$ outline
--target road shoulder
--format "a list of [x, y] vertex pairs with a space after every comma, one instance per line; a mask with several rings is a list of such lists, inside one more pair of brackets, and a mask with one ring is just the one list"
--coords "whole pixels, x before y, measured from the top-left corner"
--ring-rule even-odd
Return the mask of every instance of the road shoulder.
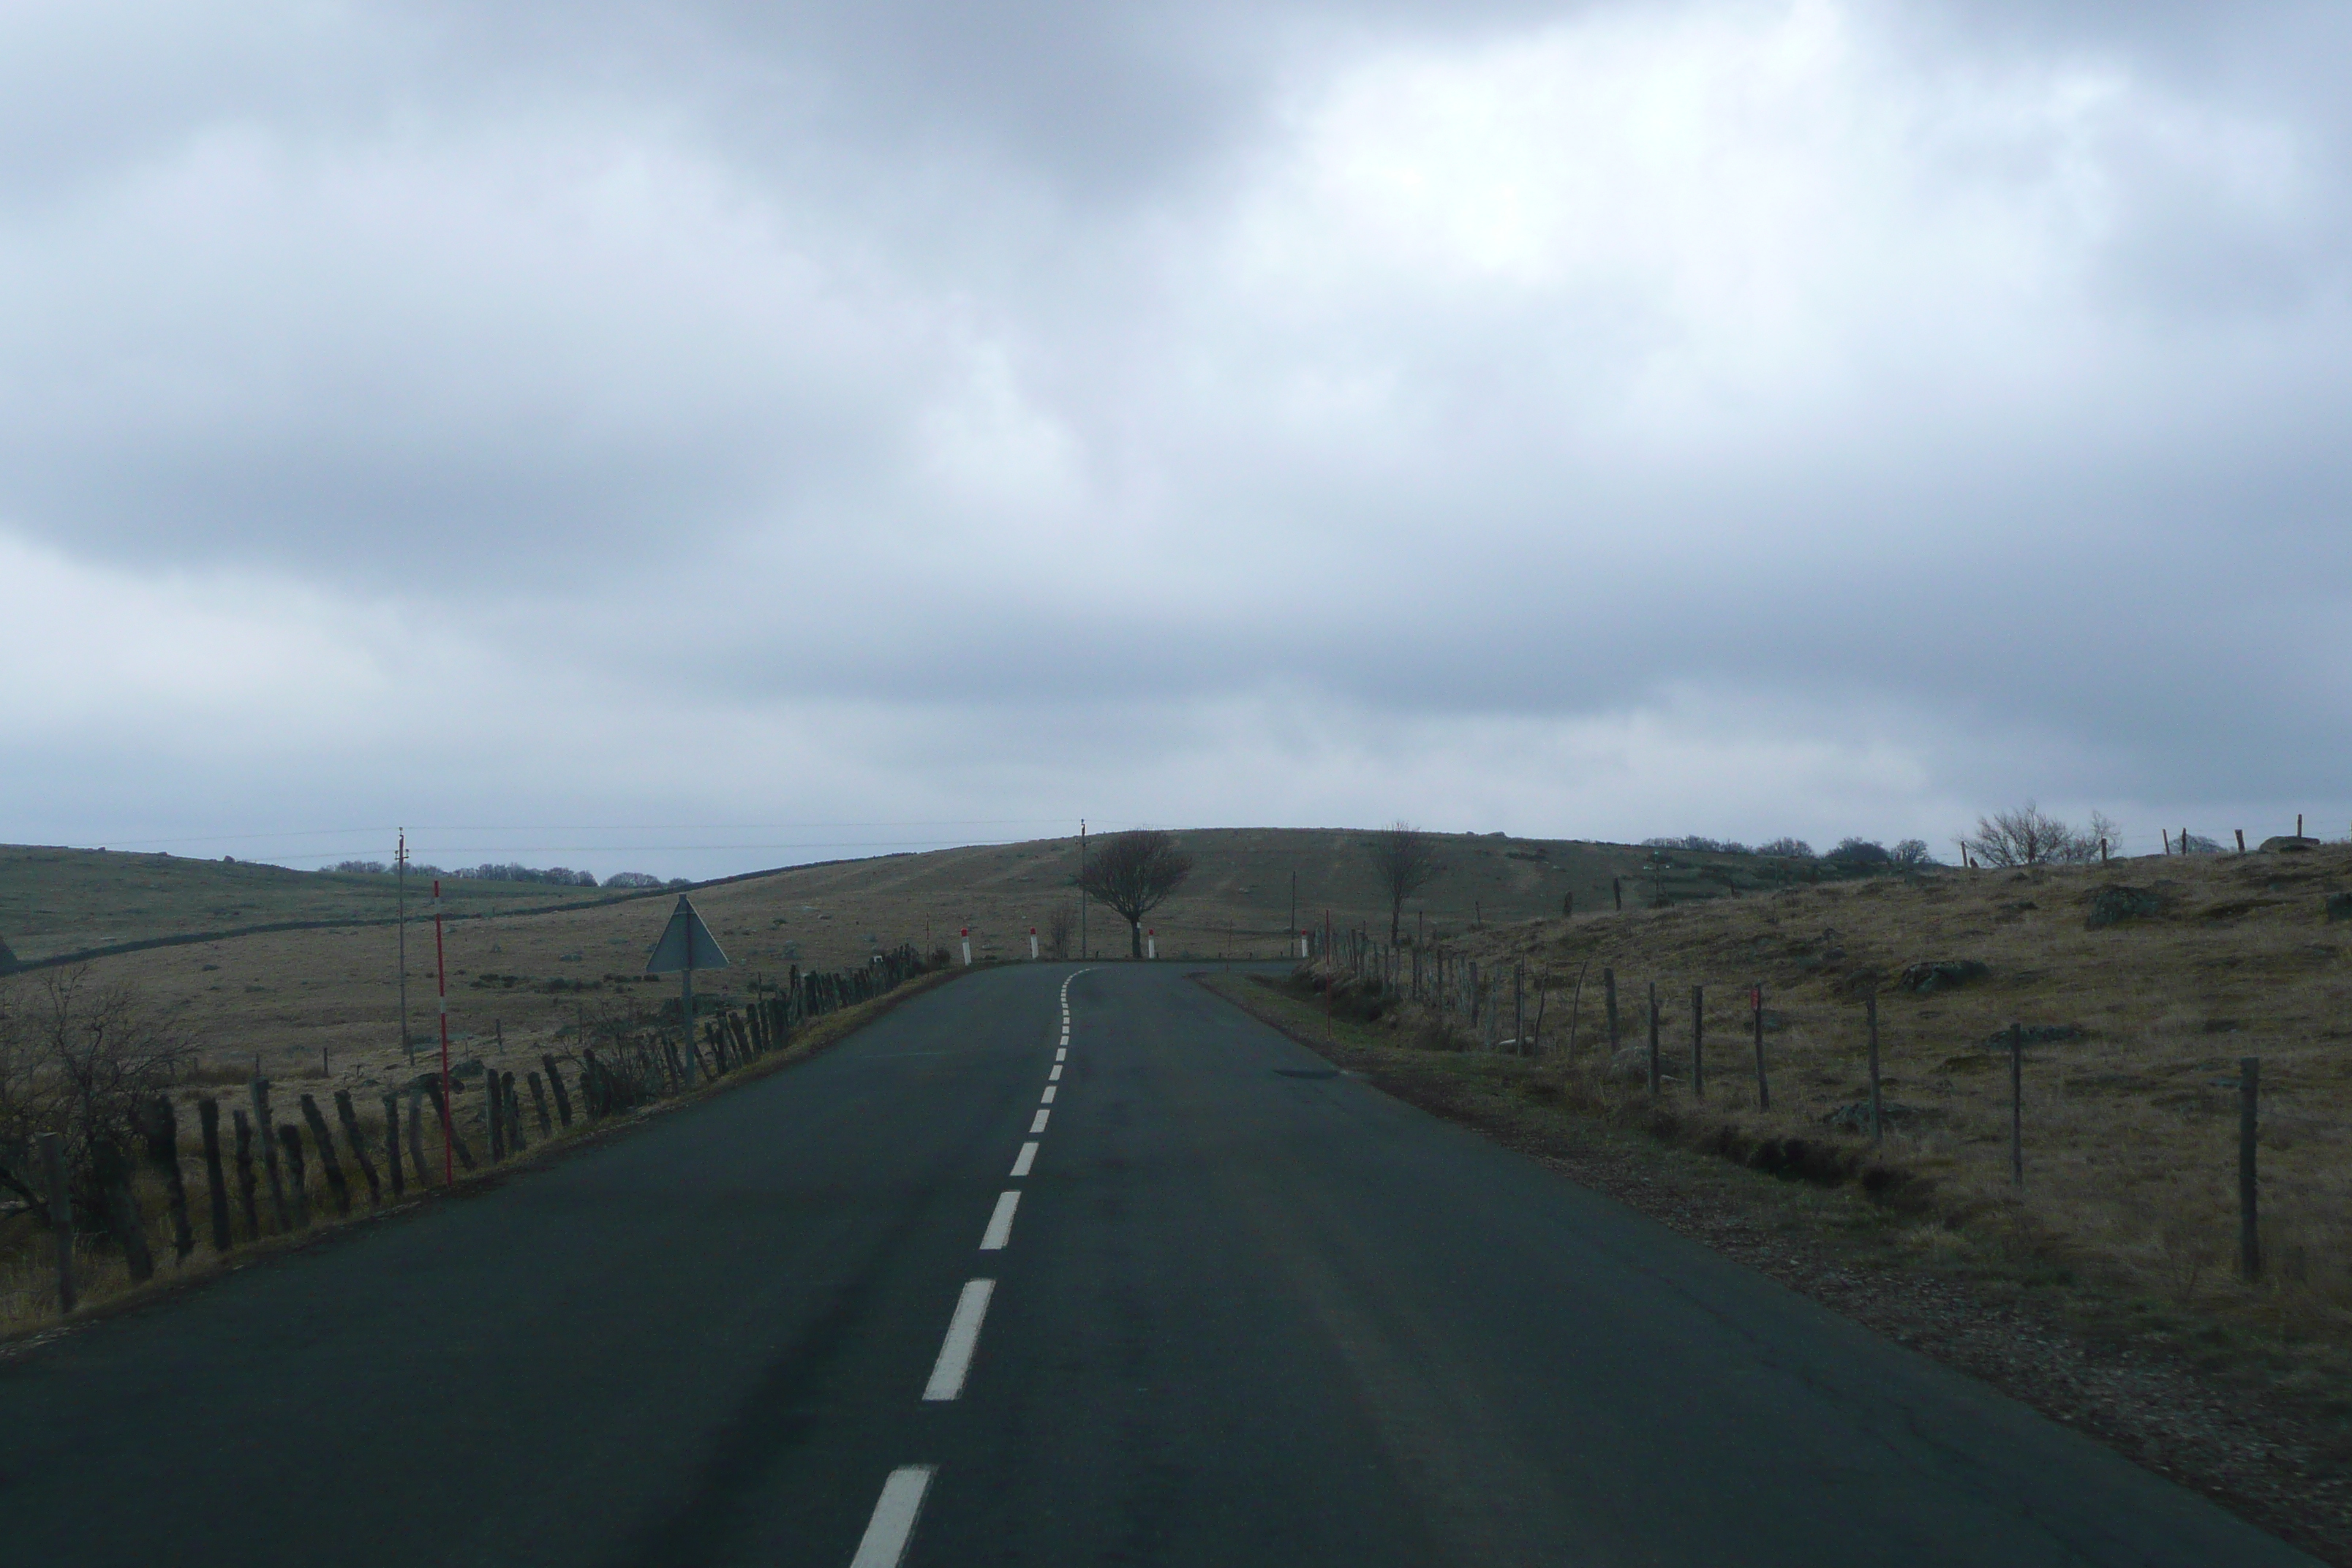
[[1596, 1121], [1565, 1107], [1538, 1064], [1512, 1058], [1397, 1047], [1376, 1028], [1326, 1017], [1310, 1004], [1246, 974], [1197, 974], [1204, 987], [1391, 1096], [1489, 1138], [1754, 1268], [1859, 1324], [1978, 1378], [2340, 1568], [2352, 1568], [2352, 1460], [2340, 1432], [2248, 1399], [2247, 1392], [2168, 1355], [2081, 1331], [2069, 1321], [2060, 1290], [1967, 1253], [1939, 1224], [1872, 1203], [1857, 1193], [1780, 1179]]

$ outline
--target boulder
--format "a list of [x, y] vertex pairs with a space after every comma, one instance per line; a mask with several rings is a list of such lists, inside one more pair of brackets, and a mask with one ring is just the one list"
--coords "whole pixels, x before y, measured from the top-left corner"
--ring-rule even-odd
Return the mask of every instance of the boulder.
[[1979, 961], [1939, 961], [1914, 963], [1905, 968], [1897, 979], [1902, 989], [1923, 994], [1955, 988], [1986, 977], [1990, 973], [1989, 965]]
[[[2325, 917], [2329, 921], [2352, 920], [2352, 891], [2328, 894], [2325, 901]], [[5, 946], [0, 946], [0, 973], [5, 973], [6, 965]]]
[[2322, 841], [2315, 837], [2294, 836], [2274, 836], [2263, 840], [2259, 847], [2262, 852], [2284, 852], [2291, 853], [2306, 852], [2319, 848]]
[[2166, 905], [2163, 898], [2153, 889], [2114, 884], [2097, 889], [2090, 897], [2086, 928], [2098, 929], [2160, 914]]

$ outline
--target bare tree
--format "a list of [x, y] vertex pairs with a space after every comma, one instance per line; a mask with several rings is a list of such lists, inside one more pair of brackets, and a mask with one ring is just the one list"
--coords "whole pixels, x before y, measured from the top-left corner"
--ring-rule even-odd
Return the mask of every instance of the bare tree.
[[1076, 932], [1076, 916], [1072, 907], [1066, 903], [1055, 906], [1047, 918], [1045, 931], [1047, 949], [1055, 960], [1066, 960]]
[[1976, 833], [1962, 839], [1963, 847], [1983, 865], [2000, 868], [2049, 864], [2078, 864], [2098, 858], [2102, 840], [2116, 837], [2115, 826], [2103, 816], [2095, 813], [2087, 828], [2079, 829], [2038, 808], [2031, 800], [2021, 806], [1979, 817]]
[[1192, 858], [1180, 850], [1172, 836], [1163, 831], [1144, 829], [1109, 836], [1092, 854], [1078, 883], [1080, 889], [1129, 921], [1132, 957], [1142, 957], [1141, 921], [1182, 885], [1193, 867]]
[[1436, 846], [1429, 834], [1400, 820], [1374, 833], [1365, 846], [1373, 868], [1375, 882], [1390, 900], [1391, 912], [1391, 942], [1394, 945], [1400, 938], [1402, 903], [1441, 875], [1444, 868], [1436, 858]]
[[[96, 1203], [89, 1185], [91, 1152], [101, 1143], [132, 1147], [139, 1118], [149, 1102], [173, 1086], [195, 1053], [182, 1032], [148, 1006], [129, 984], [91, 985], [84, 970], [64, 974], [50, 970], [33, 984], [0, 989], [0, 1150], [22, 1146], [42, 1131], [62, 1131], [68, 1163], [76, 1171], [77, 1199], [88, 1206]], [[0, 1182], [24, 1193], [23, 1172], [12, 1172]]]

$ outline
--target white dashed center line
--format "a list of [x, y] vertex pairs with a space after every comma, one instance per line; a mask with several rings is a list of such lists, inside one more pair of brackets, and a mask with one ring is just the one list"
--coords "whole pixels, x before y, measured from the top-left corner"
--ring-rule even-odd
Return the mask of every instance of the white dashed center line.
[[1035, 1112], [1030, 1131], [1032, 1137], [1040, 1134], [1045, 1130], [1050, 1113], [1047, 1109], [1040, 1109]]
[[1049, 1081], [1058, 1081], [1062, 1076], [1063, 1066], [1057, 1062], [1051, 1069], [1049, 1073]]
[[967, 1282], [961, 1294], [940, 1353], [922, 1397], [927, 1402], [952, 1401], [959, 1396], [970, 1369], [995, 1281], [979, 1278]]
[[1013, 1178], [1024, 1178], [1029, 1175], [1040, 1145], [1034, 1141], [1024, 1142], [1010, 1173]]
[[850, 1568], [898, 1568], [914, 1528], [924, 1498], [935, 1472], [935, 1467], [917, 1466], [897, 1468], [887, 1478], [864, 1535]]
[[980, 1250], [1002, 1250], [1007, 1245], [1021, 1194], [1017, 1191], [1007, 1191], [1001, 1194], [980, 1244]]
[[1056, 1063], [1063, 1062], [1066, 1058], [1067, 1052], [1066, 1048], [1056, 1048], [1055, 1058]]
[[1057, 1086], [1050, 1085], [1044, 1088], [1041, 1103], [1049, 1105], [1053, 1103], [1057, 1093]]

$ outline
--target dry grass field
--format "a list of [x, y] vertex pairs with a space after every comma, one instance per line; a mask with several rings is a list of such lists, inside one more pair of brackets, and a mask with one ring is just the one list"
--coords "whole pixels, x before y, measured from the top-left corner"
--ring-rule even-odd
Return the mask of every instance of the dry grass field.
[[[2305, 852], [2142, 858], [2102, 868], [1934, 873], [1569, 921], [1544, 920], [1473, 935], [1458, 946], [1500, 977], [1524, 963], [1528, 1019], [1544, 996], [1539, 1094], [1679, 1143], [1836, 1181], [1868, 1170], [1900, 1192], [1906, 1244], [1926, 1254], [2082, 1284], [2119, 1312], [2201, 1337], [2210, 1360], [2268, 1365], [2272, 1390], [2352, 1417], [2352, 921], [2330, 921], [2326, 896], [2352, 888], [2352, 846]], [[2260, 1058], [2263, 1279], [2251, 1285], [2236, 1278], [2239, 1060]], [[1883, 1149], [1833, 1120], [1867, 1098], [1864, 995], [1877, 996], [1887, 1126]], [[2024, 1055], [2022, 1187], [2011, 1179], [2008, 1025], [2040, 1032]], [[1654, 1104], [1645, 1080], [1646, 997], [1657, 984], [1667, 1082]], [[1759, 1110], [1748, 986], [1764, 987], [1771, 1110]], [[1902, 984], [1913, 964], [1979, 962], [1982, 977], [1922, 993]], [[2102, 889], [2138, 889], [2148, 912], [2107, 925], [2090, 918]], [[1692, 1092], [1691, 987], [1705, 987], [1706, 1096]], [[1617, 973], [1623, 1047], [1613, 1062], [1602, 1036], [1601, 974]], [[1436, 1039], [1425, 1009], [1402, 1006], [1379, 1020], [1400, 1043]]]

